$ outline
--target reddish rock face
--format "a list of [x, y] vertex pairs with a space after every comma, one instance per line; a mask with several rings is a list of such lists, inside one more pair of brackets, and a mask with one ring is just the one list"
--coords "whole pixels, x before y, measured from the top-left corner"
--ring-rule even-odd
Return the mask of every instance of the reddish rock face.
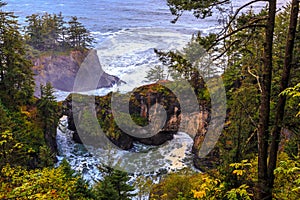
[[[121, 148], [127, 149], [131, 147], [134, 140], [149, 145], [160, 145], [169, 140], [173, 139], [173, 135], [179, 131], [183, 131], [189, 134], [194, 140], [193, 152], [197, 151], [201, 145], [205, 137], [207, 122], [209, 114], [207, 110], [202, 107], [199, 112], [195, 112], [183, 115], [181, 112], [180, 105], [174, 94], [166, 90], [160, 90], [164, 92], [157, 92], [157, 89], [161, 89], [161, 87], [154, 84], [150, 84], [136, 89], [130, 97], [129, 110], [132, 116], [140, 116], [137, 118], [150, 122], [155, 123], [155, 116], [161, 111], [154, 109], [154, 113], [149, 113], [150, 107], [157, 103], [163, 106], [167, 114], [165, 123], [162, 129], [156, 134], [149, 133], [149, 137], [140, 138], [127, 134], [119, 129], [115, 130], [121, 133], [122, 137], [118, 138], [111, 138], [112, 141]], [[97, 107], [95, 107], [97, 115], [99, 121], [105, 121], [106, 117], [111, 115], [112, 112], [109, 103], [111, 99], [111, 93], [104, 97], [96, 97], [95, 102]], [[64, 103], [65, 107], [64, 112], [69, 118], [69, 129], [76, 131], [74, 123], [72, 107], [72, 98], [68, 97]], [[118, 105], [122, 111], [123, 106], [129, 106], [121, 99]], [[80, 142], [80, 138], [75, 134], [74, 141]], [[124, 141], [120, 140], [125, 140], [129, 143], [126, 145]], [[134, 130], [133, 132], [138, 132], [138, 130]], [[135, 128], [128, 127], [132, 130]]]
[[[207, 157], [203, 158], [199, 158], [197, 154], [202, 145], [206, 135], [210, 117], [209, 110], [204, 106], [199, 106], [199, 111], [197, 111], [186, 114], [181, 113], [180, 105], [174, 94], [167, 90], [162, 90], [161, 86], [151, 84], [136, 89], [130, 97], [127, 96], [127, 101], [129, 99], [129, 109], [131, 116], [138, 116], [137, 119], [147, 123], [155, 121], [155, 114], [159, 114], [160, 111], [155, 109], [153, 113], [149, 113], [150, 107], [157, 103], [163, 106], [166, 113], [166, 121], [162, 129], [155, 135], [148, 133], [150, 137], [138, 138], [124, 132], [117, 127], [114, 131], [119, 132], [119, 137], [113, 137], [108, 134], [107, 137], [116, 145], [123, 149], [130, 149], [132, 146], [134, 141], [149, 145], [160, 145], [169, 140], [173, 139], [173, 135], [179, 131], [183, 131], [189, 134], [194, 140], [192, 151], [194, 155], [194, 162], [195, 166], [203, 171], [208, 167], [208, 168], [212, 167], [214, 162], [218, 160], [218, 151], [216, 148], [211, 151]], [[105, 121], [108, 116], [112, 116], [112, 113], [110, 105], [112, 93], [111, 93], [103, 97], [95, 97], [96, 110], [98, 121]], [[72, 99], [70, 95], [63, 103], [64, 114], [68, 116], [69, 124], [69, 128], [74, 131], [74, 140], [77, 142], [81, 142], [76, 130], [74, 123], [72, 105]], [[122, 111], [123, 106], [128, 106], [128, 103], [124, 103], [124, 99], [120, 99], [118, 105]], [[87, 137], [98, 137], [96, 136], [91, 136], [87, 133]], [[80, 113], [77, 117], [83, 116]], [[112, 117], [109, 122], [114, 120]], [[133, 129], [134, 132], [139, 131]], [[130, 124], [129, 127], [131, 129]]]

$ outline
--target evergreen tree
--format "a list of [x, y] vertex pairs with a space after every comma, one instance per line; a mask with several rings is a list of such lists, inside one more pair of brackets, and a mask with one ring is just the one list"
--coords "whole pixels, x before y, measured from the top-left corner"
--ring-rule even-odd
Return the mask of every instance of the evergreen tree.
[[56, 16], [57, 20], [58, 30], [60, 37], [58, 40], [58, 43], [59, 41], [61, 47], [64, 49], [67, 45], [67, 40], [66, 38], [68, 33], [67, 30], [68, 32], [66, 25], [66, 21], [65, 23], [64, 18], [61, 12]]
[[52, 85], [48, 82], [46, 85], [46, 86], [41, 85], [41, 97], [38, 103], [39, 114], [43, 122], [43, 125], [46, 130], [52, 127], [53, 123], [55, 123], [55, 125], [58, 120], [57, 118], [58, 116], [58, 105], [53, 94], [54, 92]]
[[[217, 59], [227, 54], [228, 52], [233, 53], [231, 50], [236, 48], [245, 50], [245, 52], [239, 51], [235, 52], [236, 57], [246, 54], [245, 58], [252, 59], [252, 66], [248, 65], [249, 68], [257, 65], [256, 74], [249, 70], [247, 75], [253, 76], [255, 82], [259, 88], [259, 102], [257, 130], [258, 158], [258, 178], [256, 191], [257, 199], [272, 199], [272, 191], [274, 180], [274, 171], [277, 161], [278, 147], [280, 140], [280, 132], [282, 129], [282, 123], [285, 111], [285, 98], [283, 97], [273, 99], [273, 95], [283, 90], [287, 87], [290, 80], [290, 73], [293, 62], [293, 58], [294, 50], [293, 51], [296, 30], [299, 13], [299, 1], [292, 0], [291, 17], [287, 34], [285, 46], [285, 55], [284, 62], [277, 60], [274, 47], [278, 47], [275, 39], [281, 38], [284, 33], [280, 33], [278, 38], [275, 34], [275, 19], [277, 7], [277, 0], [267, 0], [268, 6], [260, 16], [254, 15], [241, 14], [241, 10], [260, 0], [253, 0], [237, 8], [236, 12], [228, 15], [227, 22], [223, 29], [217, 34], [211, 34], [205, 41], [199, 40], [209, 52], [215, 49], [222, 49], [215, 58]], [[175, 23], [185, 10], [192, 11], [197, 18], [204, 18], [211, 15], [214, 7], [219, 9], [221, 5], [229, 1], [210, 0], [208, 1], [188, 1], [168, 0], [171, 12], [176, 16]], [[254, 39], [251, 33], [255, 33], [259, 29], [262, 39], [256, 42], [253, 49], [243, 48], [243, 45]], [[276, 77], [281, 82], [279, 87], [273, 83], [278, 82], [273, 76], [278, 63], [282, 72], [281, 77]], [[276, 114], [272, 113], [272, 107], [275, 104], [277, 108]], [[239, 40], [231, 40], [232, 36], [238, 36]], [[236, 61], [241, 62], [239, 65], [243, 67], [243, 60], [237, 59]], [[275, 116], [275, 122], [272, 120]], [[273, 128], [272, 132], [269, 131]]]
[[94, 40], [91, 36], [88, 30], [78, 21], [77, 17], [73, 17], [68, 23], [65, 22], [62, 13], [56, 14], [50, 14], [46, 13], [41, 16], [36, 14], [26, 17], [26, 21], [28, 24], [25, 28], [25, 37], [28, 44], [34, 48], [40, 51], [59, 50], [64, 50], [72, 48], [79, 49], [83, 49], [87, 48], [91, 46]]
[[32, 14], [31, 16], [27, 16], [26, 18], [27, 20], [25, 21], [29, 24], [27, 25], [25, 30], [27, 43], [37, 49], [41, 49], [43, 46], [42, 33], [42, 29], [41, 20], [38, 14]]
[[73, 16], [71, 20], [68, 22], [69, 26], [68, 31], [68, 39], [69, 43], [72, 48], [86, 48], [91, 46], [93, 42], [93, 39], [88, 31], [78, 20], [76, 16]]
[[52, 16], [51, 14], [45, 13], [42, 17], [42, 38], [44, 42], [43, 49], [46, 50], [55, 50], [58, 45], [59, 33], [58, 23], [57, 18], [55, 14]]
[[[19, 29], [16, 18], [13, 13], [0, 10], [0, 96], [4, 105], [11, 107], [16, 107], [29, 102], [31, 100], [33, 93], [33, 89], [34, 83], [33, 78], [33, 74], [31, 69], [32, 63], [25, 58], [25, 52], [24, 48], [25, 44], [21, 35], [19, 32]], [[0, 8], [5, 4], [1, 1]], [[10, 105], [13, 101], [15, 105]]]
[[31, 14], [33, 15], [25, 17], [27, 18], [26, 22], [29, 24], [25, 27], [25, 31], [28, 44], [36, 49], [43, 51], [52, 50], [57, 50], [65, 45], [66, 41], [65, 42], [66, 27], [64, 26], [65, 22], [64, 22], [62, 14], [60, 12], [58, 15], [54, 14], [53, 15], [46, 13], [41, 16], [35, 14]]
[[96, 199], [103, 200], [128, 200], [137, 195], [132, 193], [135, 190], [133, 186], [128, 185], [127, 183], [130, 179], [127, 173], [126, 172], [111, 168], [112, 167], [104, 166], [106, 167], [101, 167], [100, 170], [105, 174], [104, 179], [103, 181], [99, 182], [95, 188], [95, 191]]
[[56, 137], [56, 129], [58, 122], [59, 118], [58, 105], [53, 94], [53, 88], [51, 84], [47, 82], [46, 86], [41, 85], [41, 97], [39, 101], [37, 103], [39, 119], [41, 120], [41, 125], [43, 129], [44, 133], [45, 141], [49, 144], [47, 144], [50, 148], [51, 152], [54, 155], [55, 152], [57, 152]]
[[153, 81], [155, 82], [157, 81], [166, 79], [166, 75], [164, 74], [164, 70], [162, 66], [156, 65], [158, 66], [156, 66], [152, 68], [147, 72], [147, 76], [145, 78], [149, 80], [149, 81]]

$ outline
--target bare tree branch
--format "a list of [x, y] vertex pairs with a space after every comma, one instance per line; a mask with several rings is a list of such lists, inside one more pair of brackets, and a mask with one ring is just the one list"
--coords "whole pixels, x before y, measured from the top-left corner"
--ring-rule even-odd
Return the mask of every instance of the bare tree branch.
[[220, 34], [226, 33], [228, 29], [232, 23], [236, 18], [240, 11], [244, 9], [246, 7], [254, 3], [261, 2], [267, 2], [267, 0], [254, 0], [252, 1], [251, 1], [238, 8], [235, 12], [235, 13], [231, 18], [227, 25], [226, 26], [221, 32]]
[[248, 70], [249, 74], [256, 78], [260, 92], [262, 93], [262, 88], [259, 80], [259, 76], [254, 74], [255, 73], [252, 73], [249, 66], [248, 65]]
[[[246, 109], [244, 109], [245, 113], [246, 113], [250, 120], [250, 121], [254, 127], [257, 127], [257, 124], [253, 119], [249, 113], [249, 111], [248, 113]], [[245, 104], [241, 101], [239, 99], [239, 103], [245, 108], [246, 108]]]
[[[256, 128], [250, 136], [246, 141], [246, 142], [243, 149], [247, 149], [245, 147], [248, 145], [251, 140], [256, 134], [258, 129]], [[243, 152], [242, 151], [242, 153], [243, 153]]]
[[264, 24], [250, 24], [243, 26], [233, 31], [232, 32], [225, 35], [221, 37], [216, 39], [214, 43], [209, 46], [209, 48], [205, 49], [208, 51], [216, 45], [221, 41], [241, 31], [248, 28], [259, 27], [265, 28], [267, 26]]
[[222, 57], [228, 50], [238, 42], [240, 42], [240, 40], [235, 40], [234, 42], [230, 43], [230, 45], [226, 47], [225, 45], [225, 50], [216, 57], [211, 60], [214, 61], [215, 61]]

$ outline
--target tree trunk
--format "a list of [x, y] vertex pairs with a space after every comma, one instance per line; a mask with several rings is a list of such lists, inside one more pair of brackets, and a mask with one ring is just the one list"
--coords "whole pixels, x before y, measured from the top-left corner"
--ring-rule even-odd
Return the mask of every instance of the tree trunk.
[[272, 69], [273, 41], [274, 30], [276, 10], [276, 0], [269, 0], [268, 17], [265, 35], [264, 54], [262, 77], [260, 79], [262, 89], [260, 106], [259, 111], [258, 141], [258, 170], [257, 199], [271, 199], [272, 195], [271, 191], [268, 187], [268, 178], [267, 167], [268, 150], [269, 126], [270, 104], [271, 85], [272, 73]]
[[[292, 66], [293, 56], [293, 51], [295, 40], [296, 29], [297, 25], [299, 8], [299, 4], [298, 0], [292, 0], [292, 4], [291, 13], [288, 32], [287, 34], [287, 38], [285, 50], [285, 54], [283, 70], [281, 80], [280, 88], [280, 92], [284, 91], [288, 86], [289, 79]], [[279, 98], [276, 110], [275, 121], [274, 127], [271, 134], [272, 138], [270, 149], [268, 169], [268, 174], [269, 180], [268, 184], [271, 189], [273, 188], [274, 180], [274, 170], [276, 167], [278, 148], [280, 141], [280, 135], [284, 114], [284, 110], [286, 101], [286, 97], [282, 94]]]

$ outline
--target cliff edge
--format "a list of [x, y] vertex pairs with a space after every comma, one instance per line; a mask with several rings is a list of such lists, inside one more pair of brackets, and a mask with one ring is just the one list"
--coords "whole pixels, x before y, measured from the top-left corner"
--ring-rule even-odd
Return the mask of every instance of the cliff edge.
[[[94, 60], [92, 60], [92, 64], [96, 65], [101, 68], [96, 52], [97, 51], [91, 50], [93, 51], [71, 51], [68, 53], [54, 53], [42, 55], [37, 58], [32, 59], [34, 64], [33, 68], [35, 83], [36, 83], [34, 96], [40, 97], [40, 84], [44, 85], [48, 82], [52, 83], [53, 88], [60, 90], [69, 92], [73, 91], [73, 87], [76, 76], [81, 64], [84, 60], [89, 54], [93, 54]], [[97, 88], [101, 88], [110, 87], [120, 81], [118, 77], [108, 74], [104, 72], [99, 81]]]

